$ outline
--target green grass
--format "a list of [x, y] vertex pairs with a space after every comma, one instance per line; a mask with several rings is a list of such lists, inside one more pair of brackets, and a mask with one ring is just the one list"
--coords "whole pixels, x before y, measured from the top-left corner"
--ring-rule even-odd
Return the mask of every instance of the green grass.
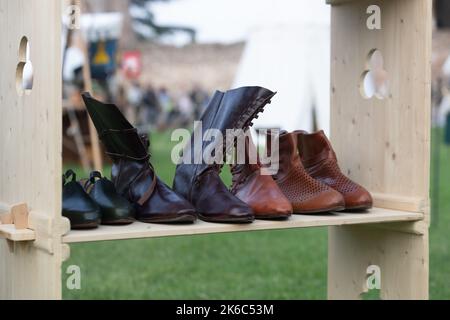
[[[326, 299], [327, 257], [327, 228], [309, 228], [277, 231], [268, 231], [137, 240], [117, 241], [71, 245], [71, 258], [63, 265], [63, 298], [68, 299]], [[441, 158], [439, 217], [438, 224], [432, 226], [430, 234], [430, 298], [435, 299], [450, 299], [450, 239], [450, 186], [450, 168], [444, 164], [450, 160], [450, 147], [441, 147]], [[160, 177], [171, 186], [174, 172], [174, 167], [170, 160], [171, 143], [169, 134], [153, 134], [152, 139], [152, 161]], [[64, 272], [68, 265], [80, 265], [82, 274], [82, 290], [67, 290], [64, 286], [67, 276]], [[225, 181], [230, 182], [230, 176], [226, 168], [223, 175]], [[369, 299], [376, 298], [376, 294], [369, 295]], [[109, 170], [105, 170], [105, 174], [109, 175]]]
[[[441, 130], [433, 130], [433, 137], [432, 168], [431, 184], [432, 208], [432, 224], [430, 230], [430, 299], [450, 299], [450, 204], [450, 167], [448, 164], [450, 161], [450, 147], [441, 143], [443, 134]], [[436, 160], [438, 153], [440, 165], [437, 172]], [[438, 144], [440, 147], [440, 152], [438, 152]], [[436, 181], [440, 182], [435, 186]], [[437, 207], [440, 209], [436, 212]]]

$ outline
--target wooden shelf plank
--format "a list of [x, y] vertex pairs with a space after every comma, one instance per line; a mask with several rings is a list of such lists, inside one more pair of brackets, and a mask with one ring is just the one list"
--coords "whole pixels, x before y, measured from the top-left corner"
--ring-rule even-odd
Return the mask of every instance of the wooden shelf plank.
[[0, 224], [0, 238], [4, 238], [13, 241], [30, 241], [35, 240], [36, 236], [34, 231], [30, 229], [16, 229], [15, 225], [11, 224]]
[[181, 225], [155, 224], [149, 224], [137, 222], [127, 226], [100, 226], [99, 228], [91, 230], [72, 230], [63, 237], [63, 242], [71, 243], [143, 238], [217, 233], [280, 229], [329, 226], [388, 222], [411, 221], [415, 221], [423, 219], [423, 214], [416, 212], [408, 212], [378, 208], [374, 208], [367, 213], [349, 214], [305, 215], [293, 215], [289, 220], [281, 221], [256, 220], [254, 223], [241, 225], [233, 224], [229, 224], [207, 223], [200, 220], [193, 224]]

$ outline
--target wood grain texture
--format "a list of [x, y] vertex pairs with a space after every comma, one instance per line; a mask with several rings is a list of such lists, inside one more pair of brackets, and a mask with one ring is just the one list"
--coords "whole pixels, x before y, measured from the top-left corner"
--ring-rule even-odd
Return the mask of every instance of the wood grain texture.
[[[382, 299], [428, 299], [429, 254], [428, 250], [430, 153], [430, 78], [432, 7], [431, 0], [361, 0], [347, 2], [341, 1], [329, 1], [337, 5], [332, 6], [331, 37], [331, 125], [332, 139], [341, 167], [346, 174], [369, 189], [374, 195], [374, 205], [385, 208], [416, 211], [424, 213], [424, 220], [419, 222], [392, 223], [380, 225], [341, 226], [329, 228], [328, 279], [328, 298], [333, 299], [359, 299], [366, 290], [367, 267], [371, 265], [379, 266], [381, 271], [381, 289], [380, 294]], [[366, 69], [368, 53], [377, 48], [384, 57], [384, 69], [389, 73], [390, 93], [384, 100], [362, 98], [359, 87], [361, 76]], [[369, 5], [378, 5], [381, 9], [381, 30], [368, 30], [366, 26], [366, 10]]]
[[[246, 225], [213, 224], [200, 221], [192, 225], [162, 225], [135, 223], [129, 226], [115, 227], [103, 226], [96, 230], [67, 232], [69, 222], [61, 217], [61, 121], [61, 0], [0, 0], [0, 51], [2, 55], [2, 71], [0, 75], [0, 167], [0, 203], [26, 203], [29, 208], [30, 229], [18, 230], [7, 225], [0, 225], [0, 234], [17, 239], [29, 237], [34, 232], [35, 241], [0, 241], [0, 299], [61, 299], [61, 262], [69, 257], [70, 247], [65, 243], [244, 231], [329, 226], [329, 298], [358, 298], [364, 289], [367, 265], [378, 264], [382, 269], [382, 298], [428, 298], [428, 252], [430, 117], [431, 0], [328, 0], [334, 5], [332, 10], [331, 137], [344, 173], [368, 188], [375, 196], [376, 207], [369, 214], [347, 214], [315, 216], [294, 215], [289, 221], [259, 221]], [[360, 95], [359, 82], [367, 64], [367, 54], [374, 49], [380, 50], [384, 57], [384, 66], [390, 76], [391, 94], [386, 100], [365, 99]], [[19, 62], [19, 42], [25, 35], [29, 41], [34, 72], [34, 85], [29, 95], [16, 93], [16, 69]], [[365, 26], [367, 5], [378, 4], [382, 10], [382, 30], [368, 31]]]
[[[332, 7], [331, 38], [331, 139], [344, 173], [376, 194], [375, 206], [401, 210], [422, 204], [421, 210], [429, 219], [430, 123], [430, 109], [431, 13], [431, 0], [396, 0], [392, 1], [372, 0], [359, 0]], [[361, 76], [366, 69], [368, 53], [377, 48], [382, 53], [384, 60], [384, 68], [388, 73], [390, 85], [390, 96], [384, 100], [363, 98], [359, 90]], [[381, 30], [369, 30], [366, 26], [367, 6], [377, 4], [381, 9]], [[409, 198], [415, 200], [409, 205], [402, 200]]]
[[[2, 168], [0, 178], [0, 202], [9, 204], [26, 203], [30, 211], [29, 221], [34, 221], [33, 212], [39, 212], [49, 222], [45, 225], [57, 226], [61, 216], [61, 148], [62, 144], [61, 77], [61, 1], [57, 0], [0, 0], [0, 50], [2, 57], [2, 70], [0, 74], [0, 168]], [[18, 299], [22, 298], [39, 299], [57, 299], [61, 297], [61, 238], [55, 228], [50, 239], [45, 240], [45, 247], [54, 249], [52, 254], [36, 245], [40, 241], [32, 242], [14, 242], [0, 241], [0, 299]], [[30, 56], [34, 73], [33, 88], [29, 94], [18, 94], [16, 87], [16, 71], [19, 61], [19, 45], [23, 36], [27, 38], [30, 45]], [[35, 228], [36, 239], [43, 239], [41, 229]], [[49, 230], [43, 230], [46, 235]]]
[[13, 218], [13, 222], [16, 229], [27, 229], [29, 225], [28, 222], [28, 216], [29, 214], [27, 205], [24, 203], [20, 204], [19, 204], [12, 206], [11, 211], [12, 216]]
[[328, 299], [359, 299], [362, 293], [367, 292], [367, 267], [375, 265], [381, 268], [381, 282], [380, 299], [428, 299], [428, 234], [420, 235], [398, 232], [394, 230], [386, 230], [382, 232], [378, 229], [367, 226], [345, 226], [330, 228], [329, 240]]
[[1, 238], [16, 242], [23, 241], [30, 241], [34, 240], [36, 236], [34, 231], [29, 229], [18, 229], [12, 224], [0, 224], [0, 240]]
[[136, 222], [128, 226], [102, 226], [97, 229], [81, 231], [77, 230], [71, 231], [62, 238], [65, 243], [70, 243], [110, 240], [159, 237], [231, 232], [255, 231], [259, 230], [282, 229], [312, 227], [317, 227], [335, 225], [362, 224], [395, 221], [416, 221], [423, 218], [423, 214], [412, 212], [407, 212], [375, 208], [368, 213], [349, 214], [309, 215], [293, 215], [288, 221], [280, 221], [258, 220], [250, 224], [237, 225], [233, 224], [228, 224], [210, 223], [199, 221], [193, 224], [183, 225], [147, 224], [146, 223]]

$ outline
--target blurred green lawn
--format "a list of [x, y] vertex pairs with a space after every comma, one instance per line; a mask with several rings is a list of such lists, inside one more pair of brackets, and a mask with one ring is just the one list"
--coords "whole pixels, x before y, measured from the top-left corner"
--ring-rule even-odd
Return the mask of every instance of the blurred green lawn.
[[[68, 299], [326, 299], [327, 261], [327, 228], [305, 228], [290, 230], [191, 236], [136, 240], [102, 242], [71, 245], [71, 258], [63, 265], [63, 298]], [[430, 237], [430, 299], [450, 299], [450, 225], [450, 174], [450, 167], [445, 166], [450, 159], [450, 148], [442, 146], [440, 158], [441, 162], [440, 185], [439, 218], [431, 228]], [[160, 177], [171, 186], [174, 170], [170, 158], [171, 143], [169, 134], [159, 133], [152, 136], [152, 161]], [[80, 265], [82, 274], [82, 290], [69, 290], [65, 288], [65, 282], [68, 276], [65, 272], [68, 265]], [[224, 168], [223, 179], [230, 182], [229, 169]], [[109, 170], [105, 170], [105, 174], [109, 175]], [[435, 135], [442, 133], [435, 131]]]

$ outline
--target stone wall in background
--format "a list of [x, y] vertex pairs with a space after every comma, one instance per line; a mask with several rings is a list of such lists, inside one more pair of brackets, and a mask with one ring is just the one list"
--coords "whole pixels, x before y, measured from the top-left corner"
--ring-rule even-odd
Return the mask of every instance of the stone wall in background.
[[124, 16], [123, 36], [120, 40], [121, 50], [138, 50], [142, 52], [144, 69], [141, 81], [143, 85], [150, 84], [157, 88], [165, 87], [171, 92], [176, 93], [191, 89], [194, 85], [198, 85], [211, 92], [216, 89], [226, 90], [231, 86], [240, 60], [244, 45], [240, 43], [228, 45], [216, 44], [194, 44], [182, 47], [177, 47], [157, 44], [147, 41], [139, 41], [132, 30], [128, 10], [129, 0], [82, 0], [83, 10], [94, 13], [99, 12], [122, 12]]
[[212, 44], [190, 45], [182, 47], [178, 47], [150, 44], [139, 44], [137, 49], [141, 51], [143, 55], [143, 60], [144, 70], [141, 81], [144, 84], [150, 84], [156, 88], [165, 87], [170, 91], [175, 93], [185, 91], [190, 89], [194, 86], [199, 86], [211, 92], [216, 89], [225, 90], [229, 89], [234, 79], [239, 63], [244, 46], [243, 42], [231, 45]]

